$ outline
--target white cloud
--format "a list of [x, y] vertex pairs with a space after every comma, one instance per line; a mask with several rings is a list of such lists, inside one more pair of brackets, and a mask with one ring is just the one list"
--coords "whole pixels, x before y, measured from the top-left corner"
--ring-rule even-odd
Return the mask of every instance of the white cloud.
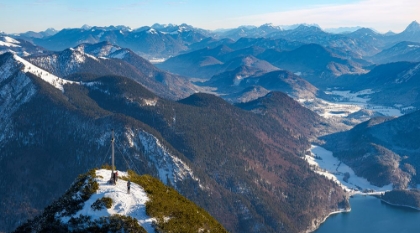
[[315, 23], [324, 28], [355, 26], [371, 27], [383, 32], [390, 30], [401, 31], [412, 21], [420, 18], [420, 1], [416, 0], [363, 0], [356, 3], [337, 5], [323, 5], [310, 8], [270, 13], [254, 15], [230, 19], [231, 26], [235, 26], [247, 24], [260, 25], [269, 22], [278, 25], [286, 25], [302, 23]]

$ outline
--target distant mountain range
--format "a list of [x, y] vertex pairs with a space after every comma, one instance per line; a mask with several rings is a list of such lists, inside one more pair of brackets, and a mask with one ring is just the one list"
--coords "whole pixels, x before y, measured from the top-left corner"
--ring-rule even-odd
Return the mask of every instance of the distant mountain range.
[[177, 25], [171, 24], [167, 25], [155, 24], [150, 27], [146, 26], [134, 29], [124, 26], [94, 27], [85, 25], [81, 28], [65, 29], [57, 32], [53, 29], [49, 29], [43, 32], [36, 33], [30, 32], [14, 35], [12, 36], [30, 41], [35, 44], [50, 50], [60, 51], [70, 47], [74, 47], [82, 43], [95, 43], [106, 41], [116, 45], [130, 49], [136, 53], [149, 59], [156, 58], [166, 58], [177, 55], [188, 50], [191, 45], [202, 41], [209, 38], [215, 38], [217, 39], [228, 38], [235, 40], [242, 38], [256, 38], [285, 39], [289, 41], [297, 41], [303, 43], [316, 43], [326, 47], [336, 48], [344, 52], [351, 51], [358, 58], [362, 58], [366, 56], [371, 56], [379, 52], [386, 47], [401, 41], [420, 42], [420, 26], [415, 20], [402, 32], [398, 34], [380, 34], [373, 31], [371, 29], [361, 28], [350, 33], [342, 34], [333, 34], [324, 31], [317, 26], [307, 25], [298, 25], [285, 29], [281, 27], [270, 24], [264, 24], [259, 27], [249, 26], [244, 26], [233, 29], [212, 31], [198, 28], [185, 24]]

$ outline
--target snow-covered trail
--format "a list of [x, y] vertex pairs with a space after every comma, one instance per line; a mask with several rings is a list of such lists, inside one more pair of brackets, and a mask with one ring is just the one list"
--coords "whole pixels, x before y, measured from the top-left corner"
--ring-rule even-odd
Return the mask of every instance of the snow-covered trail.
[[[130, 194], [127, 194], [127, 181], [119, 179], [118, 180], [116, 185], [109, 184], [108, 181], [112, 175], [110, 170], [101, 169], [96, 171], [97, 178], [96, 179], [99, 185], [98, 191], [90, 197], [90, 199], [86, 201], [82, 210], [78, 211], [73, 217], [77, 217], [80, 215], [86, 215], [91, 216], [92, 220], [97, 219], [101, 217], [108, 216], [115, 214], [130, 216], [138, 220], [139, 224], [149, 233], [155, 233], [152, 223], [155, 219], [148, 216], [147, 217], [145, 203], [149, 200], [143, 188], [135, 183], [131, 182]], [[113, 203], [110, 209], [105, 208], [97, 211], [93, 210], [91, 206], [94, 202], [104, 196], [112, 199]], [[120, 177], [123, 176], [128, 176], [126, 172], [118, 171]], [[62, 221], [68, 221], [69, 217], [67, 217]]]

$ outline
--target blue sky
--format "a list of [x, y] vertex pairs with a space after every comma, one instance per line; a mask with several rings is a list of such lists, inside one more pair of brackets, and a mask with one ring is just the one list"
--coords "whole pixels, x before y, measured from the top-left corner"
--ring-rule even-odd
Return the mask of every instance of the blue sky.
[[373, 28], [381, 32], [392, 30], [399, 33], [411, 22], [415, 20], [420, 21], [420, 0], [414, 0], [296, 0], [292, 1], [276, 0], [126, 0], [0, 0], [0, 30], [9, 33], [31, 31], [41, 31], [51, 27], [56, 29], [80, 27], [85, 24], [93, 26], [125, 25], [133, 28], [160, 23], [172, 23], [176, 24], [185, 23], [206, 29], [231, 28], [243, 25], [261, 25], [265, 23], [272, 23], [276, 25], [288, 25], [302, 23], [317, 24], [324, 28], [333, 28], [343, 26], [360, 26]]

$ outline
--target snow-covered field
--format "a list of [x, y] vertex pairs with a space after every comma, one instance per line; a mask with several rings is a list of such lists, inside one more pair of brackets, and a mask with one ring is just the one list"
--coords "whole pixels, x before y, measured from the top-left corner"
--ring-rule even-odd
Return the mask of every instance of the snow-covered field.
[[343, 105], [348, 106], [357, 106], [361, 109], [365, 109], [374, 111], [382, 114], [386, 116], [401, 116], [402, 114], [400, 110], [401, 109], [389, 107], [377, 105], [368, 104], [367, 102], [370, 100], [369, 95], [375, 93], [371, 89], [368, 89], [353, 93], [349, 91], [336, 91], [338, 90], [324, 92], [329, 95], [340, 96], [335, 99], [335, 104]]
[[153, 64], [163, 63], [166, 59], [164, 58], [151, 58], [153, 59], [149, 59], [149, 62]]
[[[142, 187], [132, 182], [131, 185], [130, 194], [127, 194], [127, 182], [123, 180], [119, 179], [116, 185], [107, 184], [112, 174], [110, 170], [101, 169], [96, 171], [97, 178], [96, 179], [99, 185], [98, 191], [90, 197], [90, 199], [85, 202], [83, 209], [77, 212], [73, 217], [77, 217], [81, 215], [86, 215], [91, 216], [92, 220], [98, 219], [101, 217], [117, 214], [129, 216], [137, 219], [140, 225], [149, 233], [155, 233], [154, 228], [151, 226], [154, 219], [146, 215], [145, 203], [149, 200], [146, 193]], [[105, 208], [97, 211], [93, 210], [91, 206], [94, 202], [104, 196], [109, 197], [113, 200], [112, 208], [108, 209]], [[127, 176], [127, 172], [118, 171], [119, 176]], [[61, 221], [65, 222], [69, 221], [70, 217], [63, 217]]]
[[359, 106], [355, 104], [334, 103], [330, 102], [320, 99], [299, 99], [298, 102], [299, 102], [304, 106], [310, 109], [315, 112], [319, 115], [325, 118], [338, 117], [347, 117], [348, 115], [356, 112], [362, 110], [362, 107]]
[[[405, 111], [413, 108], [409, 106], [404, 107], [403, 105], [391, 107], [368, 104], [367, 102], [370, 100], [369, 95], [375, 92], [371, 91], [373, 90], [368, 89], [353, 93], [349, 91], [328, 91], [324, 93], [330, 95], [339, 96], [334, 98], [333, 97], [334, 102], [332, 102], [317, 98], [318, 99], [298, 99], [297, 101], [301, 103], [304, 106], [310, 109], [325, 118], [339, 118], [348, 117], [350, 114], [355, 113], [361, 110], [370, 110], [382, 114], [386, 116], [394, 116], [398, 117], [404, 114], [400, 111]], [[363, 121], [367, 119], [361, 119]]]
[[[325, 149], [319, 146], [312, 145], [311, 150], [312, 156], [306, 155], [305, 160], [311, 165], [315, 165], [315, 172], [335, 181], [344, 189], [350, 192], [351, 195], [358, 194], [365, 190], [374, 190], [368, 194], [374, 194], [381, 193], [385, 191], [392, 190], [392, 184], [387, 185], [383, 187], [378, 187], [371, 184], [364, 178], [356, 176], [354, 172], [351, 168], [334, 157], [332, 152]], [[348, 182], [344, 181], [344, 174], [348, 172], [350, 176], [349, 177]], [[315, 159], [315, 156], [320, 158], [322, 159]]]

